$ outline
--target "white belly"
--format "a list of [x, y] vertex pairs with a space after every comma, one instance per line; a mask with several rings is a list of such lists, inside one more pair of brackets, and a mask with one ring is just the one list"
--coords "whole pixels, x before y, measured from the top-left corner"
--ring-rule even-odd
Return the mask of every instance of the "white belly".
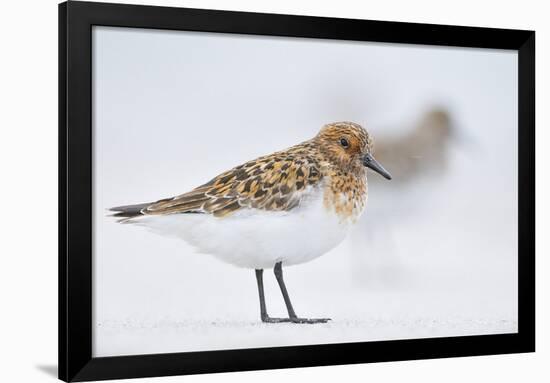
[[280, 260], [285, 265], [299, 264], [317, 258], [335, 247], [345, 238], [350, 225], [349, 221], [343, 221], [335, 214], [324, 209], [320, 191], [318, 195], [306, 204], [289, 212], [272, 212], [253, 210], [244, 210], [223, 218], [217, 218], [208, 214], [177, 214], [161, 216], [144, 216], [131, 221], [161, 235], [177, 237], [185, 240], [200, 252], [210, 254], [224, 261], [237, 266], [256, 269], [273, 267]]

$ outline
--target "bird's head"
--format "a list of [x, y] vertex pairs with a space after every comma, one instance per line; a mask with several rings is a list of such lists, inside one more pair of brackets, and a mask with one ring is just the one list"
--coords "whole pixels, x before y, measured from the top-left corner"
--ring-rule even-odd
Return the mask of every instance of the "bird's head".
[[363, 167], [367, 167], [373, 170], [389, 180], [392, 176], [373, 158], [373, 139], [365, 129], [356, 123], [348, 122], [335, 122], [324, 126], [315, 138], [319, 145], [321, 151], [328, 160], [340, 168], [347, 170], [361, 169]]

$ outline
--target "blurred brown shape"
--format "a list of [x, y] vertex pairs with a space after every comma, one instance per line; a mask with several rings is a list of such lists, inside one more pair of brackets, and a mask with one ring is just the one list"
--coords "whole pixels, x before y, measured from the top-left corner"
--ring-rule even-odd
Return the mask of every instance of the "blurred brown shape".
[[371, 201], [364, 218], [358, 223], [359, 229], [352, 234], [351, 243], [353, 251], [353, 280], [356, 285], [366, 286], [372, 290], [379, 289], [388, 290], [405, 288], [414, 282], [406, 268], [406, 264], [400, 257], [398, 249], [399, 241], [395, 234], [395, 227], [410, 224], [409, 218], [419, 212], [410, 207], [423, 208], [429, 200], [431, 193], [437, 188], [420, 186], [419, 179], [434, 181], [441, 179], [447, 169], [450, 145], [456, 135], [452, 128], [449, 113], [443, 108], [433, 108], [427, 112], [407, 131], [379, 137], [375, 142], [375, 157], [392, 175], [392, 180], [388, 181], [373, 174], [368, 177], [369, 184], [377, 183], [371, 190]]
[[[402, 135], [390, 137], [383, 137], [375, 141], [375, 158], [391, 173], [393, 178], [392, 182], [406, 182], [420, 175], [440, 175], [447, 165], [447, 157], [448, 145], [452, 137], [452, 132], [449, 114], [443, 108], [435, 108], [423, 116], [414, 129]], [[370, 177], [368, 182], [379, 181], [379, 177]]]

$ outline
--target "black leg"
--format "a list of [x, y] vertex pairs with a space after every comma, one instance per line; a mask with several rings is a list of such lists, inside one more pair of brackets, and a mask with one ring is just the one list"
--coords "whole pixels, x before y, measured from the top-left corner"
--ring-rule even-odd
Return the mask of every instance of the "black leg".
[[284, 282], [282, 268], [282, 262], [275, 263], [274, 273], [278, 283], [284, 299], [288, 314], [290, 318], [295, 318], [297, 317], [294, 310]]
[[290, 321], [294, 323], [307, 323], [311, 324], [316, 323], [324, 323], [328, 322], [331, 318], [318, 318], [312, 319], [304, 318], [300, 318], [296, 315], [289, 296], [286, 286], [284, 282], [282, 268], [282, 262], [275, 263], [274, 273], [278, 283], [286, 305]]
[[255, 270], [256, 276], [260, 302], [260, 308], [262, 322], [265, 318], [269, 317], [268, 316], [266, 308], [264, 292], [263, 281], [263, 269], [257, 269]]
[[268, 316], [266, 307], [264, 290], [263, 281], [263, 269], [256, 269], [255, 271], [258, 289], [259, 294], [260, 306], [260, 310], [261, 318], [262, 322], [271, 323], [275, 323], [290, 322], [290, 318], [273, 318]]

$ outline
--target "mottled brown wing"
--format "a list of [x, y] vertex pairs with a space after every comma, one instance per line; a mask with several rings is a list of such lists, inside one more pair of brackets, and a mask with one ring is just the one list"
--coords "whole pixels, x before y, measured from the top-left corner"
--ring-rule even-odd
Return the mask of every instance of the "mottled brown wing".
[[151, 204], [142, 210], [142, 214], [207, 213], [220, 217], [226, 216], [240, 209], [249, 208], [271, 211], [288, 211], [299, 205], [300, 201], [305, 196], [306, 187], [318, 185], [321, 179], [319, 167], [315, 160], [307, 156], [280, 152], [245, 163], [219, 175], [207, 183], [187, 193]]

